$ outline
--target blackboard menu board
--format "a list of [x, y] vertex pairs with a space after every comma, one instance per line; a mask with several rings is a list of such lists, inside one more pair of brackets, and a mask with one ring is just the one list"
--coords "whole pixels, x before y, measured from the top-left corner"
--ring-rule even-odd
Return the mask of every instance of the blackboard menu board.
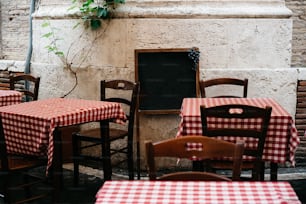
[[183, 98], [188, 97], [198, 97], [198, 86], [199, 70], [198, 65], [190, 56], [190, 52], [198, 52], [197, 48], [185, 48], [183, 49], [143, 49], [135, 50], [135, 74], [136, 81], [140, 81], [139, 111], [150, 114], [157, 114], [178, 113], [181, 107]]

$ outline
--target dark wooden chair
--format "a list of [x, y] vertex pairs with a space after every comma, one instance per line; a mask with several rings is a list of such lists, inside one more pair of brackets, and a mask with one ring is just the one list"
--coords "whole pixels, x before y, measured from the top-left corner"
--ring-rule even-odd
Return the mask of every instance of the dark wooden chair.
[[3, 198], [4, 203], [27, 203], [41, 199], [46, 198], [47, 196], [51, 197], [52, 187], [47, 182], [47, 178], [44, 171], [40, 173], [36, 170], [38, 175], [34, 175], [31, 171], [35, 168], [42, 166], [46, 166], [47, 160], [40, 157], [35, 158], [23, 155], [13, 155], [8, 153], [6, 143], [2, 121], [0, 116], [0, 183], [1, 187], [0, 192], [0, 204]]
[[[252, 170], [252, 180], [264, 180], [264, 163], [262, 159], [264, 149], [265, 141], [271, 115], [272, 108], [268, 106], [264, 108], [246, 105], [238, 104], [234, 104], [230, 105], [223, 105], [212, 107], [206, 108], [205, 106], [201, 106], [202, 133], [204, 136], [213, 137], [223, 136], [230, 137], [237, 137], [244, 140], [251, 138], [258, 143], [252, 147], [248, 147], [247, 142], [245, 142], [245, 146], [244, 155], [251, 157], [249, 161], [243, 161], [242, 168], [243, 170], [246, 169]], [[210, 164], [213, 169], [225, 169], [229, 167], [227, 161], [222, 161], [220, 160]], [[216, 125], [216, 120], [225, 121], [225, 125]], [[230, 119], [235, 120], [235, 125], [234, 127], [228, 124]], [[258, 120], [259, 125], [252, 128], [251, 124]], [[246, 128], [245, 125], [249, 125]]]
[[201, 97], [203, 98], [207, 97], [207, 93], [206, 92], [208, 88], [208, 87], [219, 86], [226, 86], [224, 85], [231, 86], [241, 86], [243, 91], [241, 95], [219, 95], [217, 94], [211, 97], [223, 97], [221, 98], [229, 97], [233, 97], [237, 98], [238, 97], [242, 97], [246, 98], [247, 97], [248, 85], [248, 79], [244, 79], [228, 78], [214, 78], [216, 79], [204, 80], [200, 80], [199, 85], [200, 83], [200, 87]]
[[34, 77], [33, 75], [29, 74], [18, 74], [14, 75], [11, 75], [10, 78], [10, 89], [12, 90], [14, 90], [24, 93], [23, 102], [32, 101], [38, 100], [39, 87], [40, 83], [40, 77]]
[[[109, 132], [110, 144], [120, 140], [121, 145], [111, 146], [110, 151], [111, 156], [121, 154], [121, 161], [117, 161], [117, 165], [127, 161], [128, 172], [130, 181], [134, 179], [134, 172], [133, 147], [134, 143], [133, 139], [134, 131], [134, 125], [135, 113], [137, 104], [137, 100], [139, 92], [139, 83], [125, 80], [118, 80], [106, 81], [102, 80], [100, 85], [101, 89], [101, 101], [105, 101], [116, 102], [121, 103], [123, 108], [126, 112], [127, 124], [123, 125], [113, 124], [117, 127], [112, 126], [112, 124], [109, 124]], [[76, 186], [78, 184], [79, 176], [79, 165], [81, 160], [83, 165], [86, 165], [86, 162], [92, 160], [102, 162], [103, 155], [90, 155], [84, 151], [85, 149], [92, 148], [96, 146], [100, 146], [103, 148], [104, 137], [101, 134], [101, 126], [97, 128], [93, 128], [82, 131], [79, 133], [75, 133], [72, 137], [74, 149], [73, 158], [74, 156], [74, 182]], [[124, 97], [126, 91], [128, 96]], [[113, 123], [110, 120], [109, 123]], [[84, 144], [81, 144], [83, 140]], [[112, 97], [106, 97], [109, 96], [114, 96]], [[101, 148], [101, 153], [103, 151]]]
[[194, 136], [189, 135], [178, 138], [174, 138], [153, 143], [150, 141], [145, 141], [146, 152], [146, 156], [148, 168], [149, 178], [151, 180], [199, 180], [228, 181], [232, 181], [224, 175], [208, 172], [184, 171], [171, 173], [167, 173], [157, 177], [156, 159], [159, 157], [168, 158], [182, 158], [188, 159], [195, 158], [202, 160], [208, 161], [214, 158], [227, 157], [232, 158], [232, 180], [238, 180], [240, 179], [242, 157], [244, 149], [244, 145], [243, 141], [238, 141], [237, 144], [213, 138], [197, 135]]

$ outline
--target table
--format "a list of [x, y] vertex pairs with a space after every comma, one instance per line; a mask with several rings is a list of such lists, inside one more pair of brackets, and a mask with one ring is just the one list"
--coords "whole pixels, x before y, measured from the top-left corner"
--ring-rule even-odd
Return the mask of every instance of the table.
[[106, 181], [96, 194], [96, 204], [126, 204], [130, 203], [135, 204], [151, 203], [158, 204], [210, 204], [214, 203], [217, 204], [223, 203], [234, 204], [240, 204], [244, 203], [251, 204], [296, 204], [301, 203], [291, 185], [287, 182], [240, 182], [188, 181], [158, 181], [137, 180], [133, 181]]
[[[204, 105], [208, 107], [219, 105], [234, 104], [243, 104], [264, 107], [268, 105], [272, 107], [272, 111], [269, 128], [268, 129], [265, 145], [263, 156], [263, 160], [271, 162], [271, 172], [272, 180], [277, 180], [277, 163], [284, 163], [288, 160], [294, 167], [295, 163], [295, 152], [300, 141], [294, 121], [291, 115], [281, 106], [274, 100], [269, 98], [185, 98], [183, 101], [180, 114], [181, 120], [177, 136], [192, 135], [202, 135], [202, 128], [200, 112], [200, 105]], [[228, 138], [229, 141], [235, 138]], [[246, 143], [246, 145], [252, 145], [247, 143]]]
[[[0, 107], [0, 113], [2, 117], [3, 125], [7, 143], [7, 148], [8, 152], [13, 153], [40, 156], [47, 156], [48, 159], [47, 170], [52, 166], [54, 171], [54, 181], [57, 193], [56, 194], [60, 192], [60, 175], [56, 172], [61, 172], [62, 168], [61, 153], [60, 132], [58, 128], [66, 126], [80, 124], [88, 122], [105, 120], [110, 119], [114, 119], [118, 122], [123, 122], [126, 118], [124, 111], [119, 103], [77, 99], [59, 98], [50, 98], [41, 100], [17, 104], [15, 105]], [[106, 160], [105, 163], [110, 164], [110, 156], [103, 158]], [[104, 168], [108, 177], [109, 168]], [[104, 134], [108, 137], [108, 132]]]
[[3, 106], [11, 105], [21, 103], [22, 95], [22, 93], [14, 90], [0, 90], [0, 107]]

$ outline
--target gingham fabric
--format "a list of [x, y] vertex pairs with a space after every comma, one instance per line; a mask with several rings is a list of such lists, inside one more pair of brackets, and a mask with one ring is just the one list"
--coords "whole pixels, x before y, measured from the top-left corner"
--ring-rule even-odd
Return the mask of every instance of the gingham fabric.
[[0, 108], [1, 106], [5, 106], [21, 103], [22, 95], [22, 93], [17, 91], [11, 90], [0, 90]]
[[91, 100], [56, 98], [51, 98], [30, 102], [22, 103], [15, 105], [0, 107], [0, 111], [2, 118], [5, 136], [6, 138], [8, 152], [20, 154], [43, 156], [48, 155], [48, 169], [52, 163], [53, 153], [53, 132], [56, 127], [60, 127], [107, 119], [117, 119], [117, 122], [123, 122], [126, 118], [125, 114], [122, 109], [119, 103], [97, 101]]
[[191, 181], [146, 181], [106, 181], [97, 193], [96, 196], [96, 204], [178, 204], [296, 204], [301, 203], [291, 185], [287, 182], [235, 182]]
[[202, 143], [191, 142], [187, 142], [186, 145], [186, 151], [203, 151], [203, 147]]
[[[264, 107], [268, 105], [272, 107], [272, 112], [264, 149], [263, 158], [266, 161], [270, 161], [276, 163], [284, 163], [288, 160], [294, 167], [295, 163], [295, 152], [300, 141], [294, 121], [291, 115], [275, 101], [273, 99], [263, 98], [185, 98], [182, 104], [180, 116], [181, 116], [181, 121], [179, 125], [179, 130], [176, 137], [187, 135], [202, 135], [202, 128], [200, 112], [200, 105], [204, 105], [207, 107], [229, 104], [243, 104]], [[216, 125], [222, 126], [235, 125], [235, 121], [215, 121]], [[245, 125], [248, 127], [254, 127], [258, 121], [248, 121]], [[219, 137], [222, 139], [233, 142], [238, 138], [232, 137]], [[250, 147], [254, 146], [255, 142], [251, 140], [249, 140], [245, 143]]]

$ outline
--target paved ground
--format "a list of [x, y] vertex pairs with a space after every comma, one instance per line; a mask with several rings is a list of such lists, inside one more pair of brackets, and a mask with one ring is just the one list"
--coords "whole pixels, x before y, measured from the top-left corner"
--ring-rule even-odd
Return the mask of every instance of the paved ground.
[[[306, 179], [306, 167], [298, 167], [294, 168], [292, 167], [290, 168], [279, 168], [278, 171], [278, 180], [293, 180]], [[85, 174], [94, 176], [102, 179], [103, 177], [103, 171], [96, 169], [91, 168], [89, 167], [85, 167], [81, 166], [80, 168], [80, 172]], [[113, 169], [113, 179], [128, 179], [127, 172], [123, 171], [119, 169], [115, 169], [114, 171]], [[265, 174], [265, 180], [269, 180], [270, 179], [269, 170], [270, 169], [266, 169]], [[63, 167], [69, 170], [72, 170], [72, 166], [71, 164], [67, 164]], [[141, 172], [141, 179], [147, 179], [146, 174], [146, 172]]]
[[[93, 204], [95, 201], [95, 194], [103, 184], [103, 171], [86, 167], [81, 167], [80, 170], [81, 173], [80, 178], [80, 183], [78, 187], [73, 186], [73, 173], [71, 164], [66, 165], [64, 167], [64, 187], [62, 193], [62, 200], [60, 204]], [[292, 186], [303, 204], [306, 204], [306, 167], [301, 167], [299, 168], [279, 168], [278, 180], [287, 180]], [[127, 172], [119, 169], [114, 169], [113, 178], [115, 180], [121, 180], [128, 179]], [[37, 203], [40, 204], [44, 203], [47, 204], [51, 204], [50, 200], [47, 199], [42, 202]], [[142, 176], [141, 179], [148, 179], [146, 176], [146, 172], [142, 172]], [[267, 169], [266, 173], [267, 181], [269, 177], [269, 172]], [[3, 203], [0, 197], [0, 204], [4, 204]]]

